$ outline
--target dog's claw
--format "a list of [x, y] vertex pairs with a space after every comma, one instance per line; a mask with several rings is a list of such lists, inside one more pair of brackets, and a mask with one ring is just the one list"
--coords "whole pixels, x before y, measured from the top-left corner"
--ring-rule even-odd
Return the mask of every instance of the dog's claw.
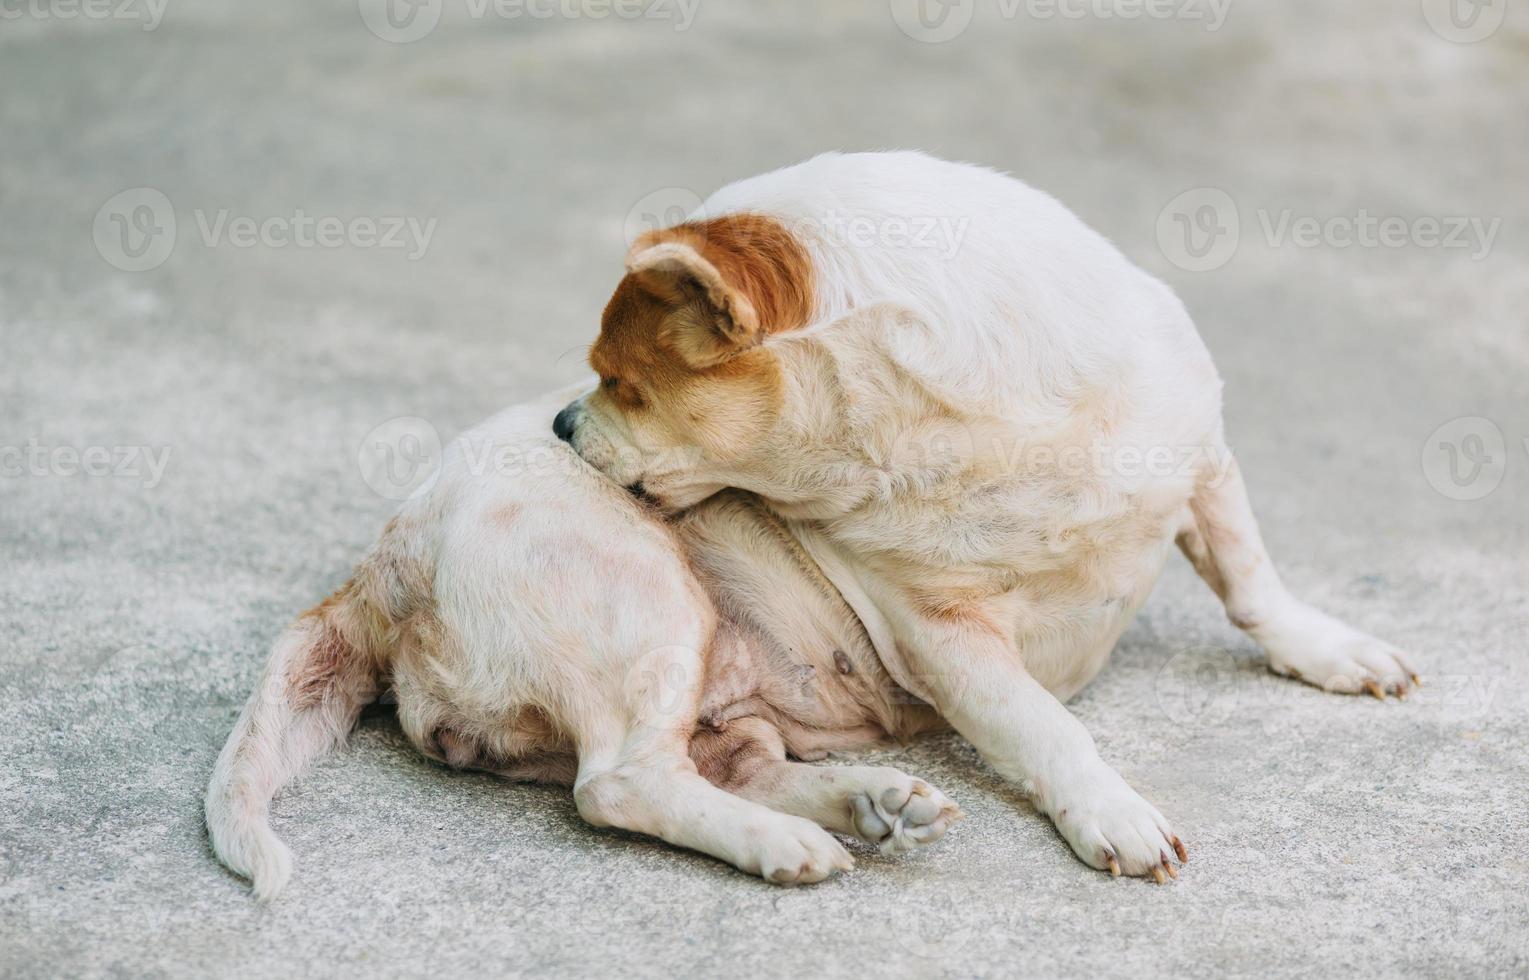
[[1151, 873], [1154, 880], [1157, 884], [1164, 884], [1167, 879], [1164, 870], [1161, 866], [1153, 866]]
[[1376, 698], [1383, 701], [1386, 699], [1386, 695], [1378, 683], [1373, 679], [1367, 679], [1363, 685], [1366, 691]]
[[1166, 853], [1160, 853], [1161, 863], [1161, 868], [1165, 871], [1169, 878], [1178, 879], [1178, 873], [1171, 863], [1169, 858]]
[[1187, 863], [1188, 859], [1188, 855], [1186, 847], [1176, 835], [1171, 842], [1176, 855], [1181, 863]]
[[1115, 855], [1112, 853], [1106, 853], [1106, 865], [1112, 876], [1118, 878], [1121, 874], [1121, 870]]

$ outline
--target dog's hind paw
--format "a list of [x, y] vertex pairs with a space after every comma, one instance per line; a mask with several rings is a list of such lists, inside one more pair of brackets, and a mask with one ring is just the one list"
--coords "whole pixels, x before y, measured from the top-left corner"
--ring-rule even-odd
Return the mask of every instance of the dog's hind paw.
[[1404, 699], [1421, 681], [1405, 654], [1386, 642], [1364, 633], [1312, 607], [1303, 605], [1255, 634], [1268, 651], [1270, 670], [1335, 693], [1368, 694], [1383, 700], [1389, 695]]
[[938, 790], [921, 780], [905, 777], [897, 784], [856, 794], [851, 800], [854, 827], [862, 839], [878, 845], [884, 854], [899, 854], [939, 840], [952, 825], [964, 817], [961, 809]]

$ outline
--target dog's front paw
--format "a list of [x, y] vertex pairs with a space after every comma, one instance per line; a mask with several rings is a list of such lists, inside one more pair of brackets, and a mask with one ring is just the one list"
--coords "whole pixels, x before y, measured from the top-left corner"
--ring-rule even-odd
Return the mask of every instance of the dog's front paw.
[[1332, 692], [1351, 694], [1368, 693], [1383, 700], [1388, 693], [1402, 699], [1421, 681], [1406, 655], [1389, 644], [1303, 603], [1254, 633], [1268, 652], [1270, 669], [1279, 674], [1297, 679]]
[[1112, 770], [1103, 765], [1059, 791], [1051, 809], [1052, 821], [1080, 859], [1094, 868], [1118, 875], [1149, 877], [1160, 883], [1177, 876], [1174, 859], [1183, 864], [1188, 858], [1186, 849], [1163, 816]]
[[964, 816], [958, 806], [929, 784], [892, 770], [892, 783], [884, 788], [874, 788], [853, 797], [851, 803], [854, 828], [862, 839], [878, 845], [884, 854], [900, 854], [939, 840], [950, 827]]
[[745, 831], [751, 853], [738, 863], [741, 868], [758, 874], [770, 882], [786, 885], [815, 883], [824, 880], [838, 870], [849, 871], [853, 866], [853, 859], [847, 850], [830, 834], [808, 820], [780, 814], [779, 819]]

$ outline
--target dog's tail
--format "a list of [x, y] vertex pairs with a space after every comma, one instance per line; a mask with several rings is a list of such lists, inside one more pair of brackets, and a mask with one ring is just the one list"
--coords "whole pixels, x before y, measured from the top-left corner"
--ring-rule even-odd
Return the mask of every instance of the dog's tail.
[[283, 889], [291, 872], [291, 855], [269, 826], [268, 809], [273, 796], [308, 764], [343, 742], [364, 707], [378, 696], [391, 638], [386, 615], [367, 599], [359, 576], [287, 627], [275, 642], [259, 685], [248, 701], [216, 763], [205, 801], [205, 818], [213, 851], [228, 868], [251, 880], [256, 899], [267, 902]]

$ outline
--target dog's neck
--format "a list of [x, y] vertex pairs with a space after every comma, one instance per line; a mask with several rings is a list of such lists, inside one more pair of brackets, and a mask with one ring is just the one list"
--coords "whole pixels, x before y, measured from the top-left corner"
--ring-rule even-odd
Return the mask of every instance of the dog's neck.
[[[782, 379], [779, 420], [742, 465], [728, 475], [728, 482], [761, 495], [779, 514], [792, 519], [835, 521], [874, 505], [896, 503], [913, 495], [925, 500], [972, 478], [974, 433], [985, 423], [933, 394], [916, 376], [893, 363], [883, 334], [888, 331], [887, 318], [847, 317], [837, 323], [771, 344]], [[779, 465], [782, 458], [792, 460], [790, 468]]]

